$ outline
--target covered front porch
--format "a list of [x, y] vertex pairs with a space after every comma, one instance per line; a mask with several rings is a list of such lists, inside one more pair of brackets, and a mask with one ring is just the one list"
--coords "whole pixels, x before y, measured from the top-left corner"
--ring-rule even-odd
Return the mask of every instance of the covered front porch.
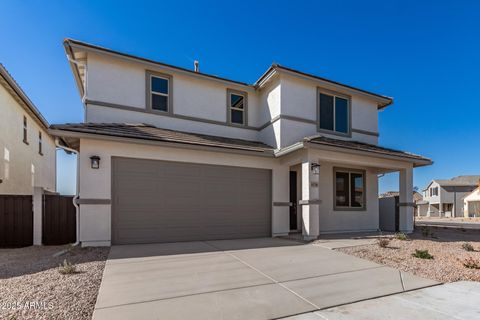
[[385, 173], [399, 172], [399, 230], [408, 233], [413, 231], [414, 225], [413, 176], [413, 167], [431, 162], [427, 161], [422, 162], [402, 155], [351, 149], [309, 142], [287, 155], [281, 157], [281, 162], [288, 170], [288, 229], [290, 234], [296, 233], [301, 234], [303, 239], [308, 240], [315, 239], [321, 234], [359, 232], [368, 232], [380, 230], [379, 223], [378, 178]]

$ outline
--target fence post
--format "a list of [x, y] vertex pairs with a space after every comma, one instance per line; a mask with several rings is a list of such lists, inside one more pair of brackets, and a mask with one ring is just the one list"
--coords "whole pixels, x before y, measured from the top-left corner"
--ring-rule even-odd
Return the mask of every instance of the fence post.
[[34, 187], [33, 200], [33, 245], [42, 245], [42, 227], [43, 205], [43, 187]]

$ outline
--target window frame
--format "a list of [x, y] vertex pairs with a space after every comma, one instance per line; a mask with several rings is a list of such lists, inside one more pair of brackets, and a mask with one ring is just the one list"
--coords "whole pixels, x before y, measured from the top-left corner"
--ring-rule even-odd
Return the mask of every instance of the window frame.
[[[227, 103], [227, 124], [231, 125], [232, 126], [244, 127], [248, 126], [248, 92], [232, 89], [227, 89], [227, 93], [226, 97]], [[231, 105], [231, 95], [233, 94], [243, 96], [244, 100], [244, 105], [243, 110], [238, 108], [233, 108]], [[232, 122], [232, 119], [231, 114], [232, 110], [241, 111], [243, 112], [243, 124]]]
[[[352, 137], [352, 117], [351, 96], [337, 92], [325, 89], [318, 87], [317, 90], [316, 102], [317, 122], [316, 124], [317, 128], [317, 132], [346, 137]], [[328, 95], [333, 97], [334, 104], [333, 105], [333, 130], [324, 129], [320, 127], [320, 94]], [[336, 97], [341, 98], [347, 100], [347, 133], [337, 131], [335, 130], [336, 122], [336, 117], [335, 119], [336, 113]]]
[[23, 119], [23, 142], [27, 145], [29, 145], [28, 138], [28, 120], [26, 116], [24, 114]]
[[39, 131], [38, 142], [38, 151], [39, 155], [43, 156], [43, 136], [41, 131]]
[[[366, 170], [349, 168], [338, 167], [334, 167], [333, 170], [333, 211], [367, 211], [367, 197]], [[336, 176], [337, 172], [348, 173], [349, 178], [348, 180], [349, 186], [348, 184], [349, 200], [349, 206], [338, 206], [336, 202], [337, 187], [336, 182]], [[351, 174], [353, 173], [358, 174], [362, 174], [363, 184], [363, 207], [352, 207], [351, 204], [352, 200], [351, 187], [350, 185], [351, 181]]]
[[[163, 114], [168, 114], [173, 115], [173, 79], [172, 75], [162, 73], [154, 71], [146, 70], [146, 108], [149, 112]], [[164, 94], [159, 92], [153, 92], [152, 89], [151, 82], [153, 77], [164, 79], [168, 81], [168, 94]], [[167, 97], [167, 111], [160, 110], [152, 108], [152, 95], [154, 94]]]

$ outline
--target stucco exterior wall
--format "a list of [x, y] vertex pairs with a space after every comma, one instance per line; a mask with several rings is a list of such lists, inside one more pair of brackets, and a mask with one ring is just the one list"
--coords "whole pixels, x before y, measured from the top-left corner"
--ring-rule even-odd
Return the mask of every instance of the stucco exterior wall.
[[[365, 156], [348, 155], [330, 151], [309, 150], [308, 156], [311, 162], [318, 162], [321, 166], [318, 178], [318, 187], [311, 188], [308, 199], [319, 199], [322, 203], [310, 207], [318, 211], [317, 230], [322, 233], [377, 230], [379, 226], [378, 181], [377, 175], [379, 168], [405, 168], [409, 165], [400, 161], [369, 158]], [[298, 151], [298, 159], [292, 156], [292, 160], [261, 157], [221, 152], [216, 152], [124, 142], [81, 139], [80, 146], [80, 199], [98, 199], [115, 201], [111, 196], [111, 160], [112, 156], [157, 160], [161, 160], [224, 165], [268, 169], [272, 170], [272, 202], [289, 203], [289, 170], [310, 170], [309, 162], [304, 166], [304, 158], [307, 150]], [[362, 211], [334, 211], [333, 168], [338, 167], [366, 170], [366, 209]], [[80, 204], [80, 239], [84, 245], [110, 245], [111, 233], [111, 204]], [[272, 206], [272, 235], [283, 235], [289, 233], [289, 206]], [[100, 169], [91, 169], [89, 156], [96, 155], [101, 156]], [[299, 172], [299, 186], [306, 182], [302, 177], [305, 173]], [[299, 187], [299, 200], [303, 199], [302, 188]]]
[[[285, 147], [299, 141], [304, 137], [318, 134], [317, 125], [317, 82], [283, 74], [274, 77], [267, 85], [259, 90], [253, 88], [223, 81], [201, 78], [193, 74], [189, 74], [167, 67], [148, 65], [142, 63], [89, 52], [87, 61], [86, 122], [115, 122], [146, 123], [174, 130], [179, 130], [251, 140], [258, 140], [278, 148]], [[373, 144], [378, 144], [378, 114], [376, 102], [359, 95], [351, 95], [351, 121], [352, 133], [350, 138], [322, 132], [321, 134], [333, 138], [350, 139]], [[171, 97], [173, 114], [184, 119], [175, 118], [158, 112], [148, 112], [146, 104], [146, 71], [170, 75], [172, 83]], [[248, 97], [247, 128], [227, 125], [227, 89], [246, 92]], [[267, 125], [271, 120], [276, 120], [274, 124]], [[356, 132], [355, 129], [371, 133]], [[275, 123], [282, 120], [281, 124]]]
[[[346, 167], [341, 165], [323, 161], [319, 162], [321, 166], [319, 178], [319, 190], [321, 190], [321, 194], [319, 198], [322, 202], [319, 206], [320, 233], [357, 231], [374, 231], [379, 229], [379, 213], [378, 190], [378, 180], [377, 175], [370, 170], [366, 169], [366, 209], [363, 211], [338, 211], [334, 210], [334, 204], [333, 183], [334, 179], [333, 172], [333, 167]], [[347, 168], [352, 169], [358, 169], [365, 170], [365, 167], [348, 165]]]
[[[319, 134], [318, 130], [317, 119], [317, 95], [318, 85], [314, 82], [287, 75], [281, 75], [281, 114], [306, 120], [312, 120], [316, 123], [311, 123], [289, 119], [282, 126], [282, 147], [290, 145], [292, 141], [298, 141], [304, 137]], [[351, 139], [367, 143], [378, 144], [378, 136], [355, 132], [355, 129], [366, 131], [372, 133], [378, 133], [378, 112], [376, 103], [358, 95], [351, 95], [351, 122], [352, 134], [351, 138], [321, 132], [320, 134], [329, 137], [339, 139]]]
[[[33, 194], [33, 186], [42, 187], [50, 191], [56, 191], [56, 150], [53, 138], [49, 136], [45, 130], [31, 117], [3, 86], [0, 87], [0, 177], [3, 181], [0, 185], [0, 194], [19, 194], [26, 195]], [[27, 116], [27, 137], [28, 145], [23, 142], [23, 117]], [[42, 150], [43, 156], [39, 154], [39, 149], [38, 145], [39, 137], [39, 131], [42, 132], [42, 139], [43, 143]]]
[[[111, 156], [159, 160], [214, 164], [268, 169], [272, 169], [272, 202], [289, 202], [288, 185], [289, 173], [288, 166], [282, 166], [278, 159], [250, 156], [228, 153], [224, 153], [194, 150], [127, 143], [85, 139], [81, 139], [80, 168], [80, 199], [111, 199]], [[111, 204], [81, 204], [80, 209], [80, 241], [85, 245], [110, 245], [111, 237]], [[289, 229], [288, 218], [288, 206], [272, 206], [272, 235], [280, 235], [288, 233]], [[96, 155], [101, 157], [100, 169], [91, 169], [89, 156]]]

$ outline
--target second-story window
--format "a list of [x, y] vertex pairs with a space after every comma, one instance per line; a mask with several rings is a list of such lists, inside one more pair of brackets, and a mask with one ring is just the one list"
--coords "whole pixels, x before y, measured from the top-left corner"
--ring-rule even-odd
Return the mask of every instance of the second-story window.
[[319, 91], [318, 104], [318, 125], [320, 130], [324, 130], [342, 134], [349, 134], [350, 130], [350, 102], [348, 98], [344, 96], [322, 92]]
[[38, 149], [39, 154], [42, 155], [43, 155], [43, 149], [42, 151], [43, 145], [42, 136], [42, 132], [39, 131]]
[[247, 121], [246, 122], [247, 98], [247, 94], [239, 91], [227, 90], [228, 113], [229, 123], [237, 125], [246, 125]]
[[25, 115], [23, 118], [23, 142], [27, 144], [28, 144], [28, 138], [27, 140], [28, 136], [27, 125], [27, 119]]
[[150, 105], [151, 109], [165, 112], [169, 112], [170, 104], [170, 79], [169, 77], [165, 77], [154, 75], [150, 75]]

